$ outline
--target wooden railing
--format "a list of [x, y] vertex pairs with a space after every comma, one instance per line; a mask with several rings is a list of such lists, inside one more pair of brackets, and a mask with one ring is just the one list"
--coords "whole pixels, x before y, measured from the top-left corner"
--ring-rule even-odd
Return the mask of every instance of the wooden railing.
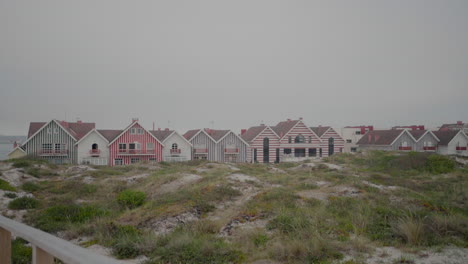
[[0, 264], [11, 264], [11, 236], [13, 234], [26, 240], [32, 245], [33, 250], [32, 263], [35, 264], [54, 264], [54, 258], [56, 258], [67, 264], [110, 264], [123, 263], [114, 259], [98, 254], [42, 231], [2, 216], [0, 216]]

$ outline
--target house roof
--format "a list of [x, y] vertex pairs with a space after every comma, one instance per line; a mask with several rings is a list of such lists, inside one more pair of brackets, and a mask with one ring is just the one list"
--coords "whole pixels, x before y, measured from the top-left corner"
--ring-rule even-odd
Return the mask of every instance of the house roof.
[[[81, 139], [84, 136], [90, 131], [95, 128], [95, 123], [75, 122], [71, 122], [61, 121], [55, 120], [56, 122], [73, 137], [77, 140]], [[29, 138], [39, 131], [39, 130], [47, 124], [49, 123], [45, 122], [31, 122], [29, 127], [28, 134], [28, 138]]]
[[100, 134], [110, 142], [112, 141], [119, 135], [124, 131], [122, 130], [115, 130], [105, 129], [103, 130], [97, 130]]
[[148, 131], [152, 134], [160, 141], [162, 142], [166, 139], [173, 133], [174, 133], [174, 130], [150, 130], [152, 131]]
[[184, 137], [188, 140], [190, 140], [202, 129], [192, 129], [194, 130], [189, 130], [182, 136]]
[[439, 129], [439, 131], [450, 130], [460, 130], [466, 128], [468, 128], [468, 124], [464, 123], [460, 121], [459, 122], [452, 124], [443, 124]]
[[391, 145], [401, 134], [405, 132], [405, 130], [374, 130], [366, 133], [357, 143], [359, 145]]
[[226, 134], [230, 132], [230, 130], [220, 130], [208, 129], [204, 129], [205, 132], [210, 136], [217, 142], [226, 135]]
[[427, 130], [409, 130], [408, 132], [418, 141], [421, 137], [427, 133]]
[[433, 131], [433, 135], [434, 133], [440, 141], [439, 140], [439, 145], [448, 145], [448, 144], [457, 134], [461, 132], [462, 131], [456, 130], [440, 130], [438, 131]]
[[264, 131], [267, 126], [263, 125], [259, 125], [261, 126], [257, 126], [251, 127], [244, 132], [241, 136], [242, 139], [247, 142], [250, 142], [255, 138], [262, 132]]
[[330, 129], [330, 126], [320, 126], [318, 127], [310, 127], [310, 129], [316, 133], [318, 137], [321, 137], [324, 133]]
[[272, 127], [271, 128], [276, 132], [274, 133], [278, 134], [281, 138], [291, 130], [297, 123], [301, 121], [302, 120], [286, 120], [288, 121], [283, 121], [278, 123], [276, 126]]

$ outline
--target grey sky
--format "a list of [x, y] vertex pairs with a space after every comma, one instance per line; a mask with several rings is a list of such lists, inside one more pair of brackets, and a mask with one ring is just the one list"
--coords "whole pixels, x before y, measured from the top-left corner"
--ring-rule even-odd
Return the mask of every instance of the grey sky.
[[96, 122], [99, 128], [122, 128], [129, 124], [132, 117], [137, 117], [150, 129], [153, 121], [160, 127], [166, 127], [169, 119], [172, 127], [180, 130], [211, 126], [210, 121], [214, 121], [214, 127], [238, 129], [261, 123], [273, 124], [284, 119], [302, 117], [310, 125], [329, 125], [336, 126], [370, 124], [383, 127], [399, 124], [425, 124], [433, 127], [441, 123], [468, 119], [468, 1], [441, 0], [297, 1], [288, 0], [206, 1], [95, 1], [17, 1], [0, 0], [0, 134], [25, 134], [30, 121], [46, 121], [52, 118]]

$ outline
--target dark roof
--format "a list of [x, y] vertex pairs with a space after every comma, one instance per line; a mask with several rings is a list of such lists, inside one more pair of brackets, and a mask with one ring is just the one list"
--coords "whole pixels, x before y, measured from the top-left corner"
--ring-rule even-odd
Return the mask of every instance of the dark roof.
[[219, 130], [209, 129], [205, 129], [205, 132], [209, 135], [216, 141], [218, 141], [228, 133], [231, 131], [229, 130]]
[[166, 129], [168, 130], [154, 130], [148, 131], [152, 134], [161, 142], [162, 142], [169, 136], [174, 132], [174, 130], [170, 130]]
[[437, 137], [440, 141], [439, 140], [439, 145], [448, 145], [448, 143], [461, 131], [455, 130], [446, 130], [440, 131], [440, 130], [438, 131], [433, 131], [433, 132]]
[[30, 122], [30, 124], [28, 134], [28, 138], [32, 136], [34, 134], [42, 127], [46, 124], [48, 123], [44, 122]]
[[418, 140], [428, 131], [426, 130], [408, 130], [409, 133], [417, 140]]
[[314, 131], [317, 136], [320, 137], [331, 127], [329, 126], [321, 126], [317, 127], [310, 127], [310, 129]]
[[264, 125], [259, 125], [261, 126], [257, 126], [251, 127], [245, 132], [241, 135], [241, 137], [244, 141], [249, 142], [250, 142], [267, 127]]
[[183, 136], [188, 140], [189, 140], [196, 134], [201, 130], [199, 129], [192, 129], [194, 130], [190, 130], [186, 132]]
[[374, 130], [366, 133], [357, 143], [359, 145], [390, 145], [400, 134], [404, 132], [404, 130]]
[[[84, 136], [90, 131], [95, 128], [95, 123], [75, 122], [58, 121], [56, 120], [65, 130], [78, 140], [82, 138]], [[28, 138], [30, 137], [42, 128], [42, 127], [48, 123], [45, 122], [31, 122], [30, 125], [28, 133]]]
[[292, 129], [300, 120], [286, 120], [288, 121], [283, 121], [278, 123], [276, 126], [272, 127], [273, 130], [281, 137], [282, 137]]
[[106, 138], [109, 142], [113, 141], [115, 138], [123, 132], [123, 130], [111, 130], [107, 129], [109, 130], [97, 130], [100, 134]]
[[439, 131], [450, 130], [460, 130], [466, 128], [468, 128], [468, 124], [466, 124], [462, 122], [458, 122], [454, 124], [443, 124], [439, 129]]

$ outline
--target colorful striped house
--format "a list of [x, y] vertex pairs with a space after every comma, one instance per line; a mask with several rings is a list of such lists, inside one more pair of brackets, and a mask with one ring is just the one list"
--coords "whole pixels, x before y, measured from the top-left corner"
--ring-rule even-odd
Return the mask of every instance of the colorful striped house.
[[[157, 162], [162, 161], [163, 151], [163, 143], [157, 139], [154, 135], [145, 129], [138, 123], [138, 119], [134, 119], [130, 125], [114, 138], [109, 141], [109, 165], [124, 165], [137, 163], [142, 161]], [[107, 132], [112, 135], [116, 135], [116, 131], [111, 130]]]
[[246, 160], [248, 144], [240, 137], [230, 130], [217, 130], [204, 128], [206, 129], [196, 129], [187, 131], [183, 136], [193, 145], [193, 151], [192, 158], [195, 160], [205, 160], [223, 162], [245, 162]]
[[95, 128], [95, 123], [85, 123], [80, 121], [72, 123], [73, 122], [59, 121], [54, 119], [48, 122], [31, 122], [29, 128], [28, 135], [28, 139], [23, 143], [21, 147], [25, 152], [27, 156], [45, 159], [54, 164], [64, 164], [69, 163], [76, 164], [78, 161], [78, 153], [76, 143], [90, 131]]
[[263, 124], [259, 126], [251, 127], [245, 130], [242, 130], [241, 135], [242, 139], [249, 144], [246, 158], [247, 162], [254, 163], [278, 163], [280, 160], [280, 138], [272, 128]]
[[342, 153], [344, 149], [345, 142], [343, 138], [332, 128], [329, 126], [320, 126], [318, 127], [311, 127], [311, 128], [320, 138], [321, 142], [321, 146], [322, 152], [325, 150], [325, 152], [323, 156], [330, 156], [334, 154], [335, 153]]

